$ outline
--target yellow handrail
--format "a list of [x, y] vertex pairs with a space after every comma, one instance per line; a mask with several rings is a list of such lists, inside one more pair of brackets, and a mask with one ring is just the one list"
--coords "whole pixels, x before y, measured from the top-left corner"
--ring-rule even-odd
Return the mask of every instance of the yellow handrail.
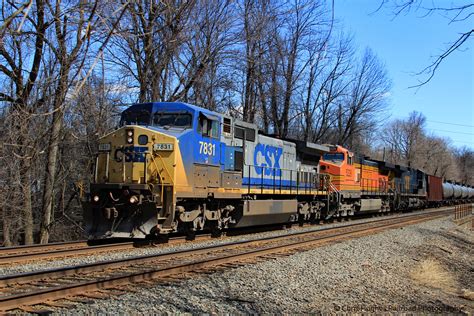
[[[162, 163], [164, 168], [170, 179], [172, 184], [174, 185], [174, 180], [166, 166], [166, 165], [162, 157], [157, 153], [156, 155], [159, 157]], [[152, 158], [154, 162], [153, 154], [152, 157]], [[155, 165], [156, 167], [156, 162]]]
[[161, 191], [160, 200], [161, 198], [161, 203], [163, 204], [164, 185], [163, 184], [162, 178], [157, 165], [155, 160], [152, 153], [151, 156], [153, 163], [155, 166], [156, 171], [157, 175], [160, 179]]
[[[160, 178], [161, 190], [161, 203], [163, 203], [164, 190], [164, 186], [162, 177], [158, 167], [154, 158], [153, 152], [150, 156], [152, 156], [151, 157], [157, 173]], [[159, 154], [156, 154], [161, 160], [163, 166], [170, 179], [172, 184], [174, 185], [174, 180], [170, 173], [169, 172], [163, 159]]]

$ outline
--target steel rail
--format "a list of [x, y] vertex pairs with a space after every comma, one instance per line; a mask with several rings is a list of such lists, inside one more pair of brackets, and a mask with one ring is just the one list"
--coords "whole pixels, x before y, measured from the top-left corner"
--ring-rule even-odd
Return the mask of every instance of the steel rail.
[[[300, 237], [310, 233], [314, 235], [324, 231], [332, 230], [335, 232], [326, 236], [316, 236], [281, 245], [272, 246], [261, 249], [245, 250], [236, 254], [228, 254], [215, 258], [200, 260], [189, 263], [179, 264], [161, 268], [96, 280], [44, 289], [33, 293], [22, 293], [0, 298], [0, 310], [9, 310], [25, 304], [31, 305], [40, 303], [46, 300], [53, 300], [90, 291], [95, 291], [120, 285], [152, 279], [157, 277], [179, 273], [190, 272], [211, 266], [232, 262], [251, 257], [261, 257], [265, 255], [302, 248], [317, 242], [325, 242], [368, 234], [393, 227], [397, 227], [432, 219], [440, 218], [451, 213], [445, 210], [436, 212], [380, 220], [367, 223], [370, 227], [361, 227], [362, 223], [353, 224], [309, 232], [292, 234], [281, 236], [260, 238], [248, 241], [230, 243], [230, 246], [250, 244], [257, 242], [280, 240], [284, 237], [289, 238], [296, 236]], [[229, 244], [225, 244], [191, 250], [186, 252], [186, 256], [198, 253], [208, 253], [212, 250], [229, 248]], [[357, 229], [346, 232], [336, 232], [346, 227], [356, 227]], [[176, 258], [177, 252], [165, 254], [169, 258]], [[163, 255], [157, 255], [154, 259], [165, 259]], [[133, 259], [139, 260], [145, 257], [138, 257]], [[68, 274], [58, 274], [63, 277]]]
[[[63, 257], [67, 257], [98, 253], [116, 250], [126, 250], [149, 245], [149, 244], [145, 242], [129, 242], [115, 243], [102, 245], [88, 246], [86, 242], [71, 242], [69, 247], [64, 246], [65, 249], [56, 249], [53, 247], [41, 247], [40, 251], [29, 253], [21, 253], [2, 256], [0, 251], [0, 265], [6, 264], [26, 262], [36, 260], [51, 259]], [[172, 245], [186, 242], [185, 237], [174, 237], [169, 239], [168, 244]], [[209, 234], [204, 234], [202, 235], [196, 236], [196, 240], [211, 238]], [[79, 248], [72, 248], [73, 244], [77, 244]], [[54, 250], [49, 250], [51, 248]]]
[[12, 263], [16, 263], [35, 260], [48, 259], [71, 256], [88, 254], [108, 251], [119, 250], [134, 249], [134, 242], [125, 242], [127, 243], [112, 244], [92, 246], [82, 247], [74, 249], [64, 249], [49, 251], [33, 253], [25, 253], [14, 255], [0, 257], [0, 264]]
[[7, 247], [0, 247], [0, 258], [11, 254], [26, 253], [37, 252], [54, 249], [59, 249], [75, 247], [87, 247], [87, 240], [79, 240], [81, 241], [66, 242], [62, 242], [43, 244], [27, 245]]

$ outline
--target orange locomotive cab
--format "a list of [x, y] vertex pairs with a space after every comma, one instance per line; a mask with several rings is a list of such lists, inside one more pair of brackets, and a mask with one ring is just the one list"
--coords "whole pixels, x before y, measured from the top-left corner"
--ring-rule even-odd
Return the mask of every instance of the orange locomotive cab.
[[325, 154], [320, 162], [320, 169], [321, 173], [329, 174], [332, 183], [338, 191], [360, 191], [360, 171], [355, 168], [354, 159], [354, 154], [341, 146], [330, 146], [330, 152]]
[[320, 169], [322, 173], [329, 174], [332, 182], [338, 191], [349, 191], [359, 192], [362, 194], [381, 193], [386, 192], [389, 186], [389, 176], [379, 168], [378, 162], [361, 157], [354, 157], [354, 154], [340, 145], [330, 147], [331, 151], [324, 155], [320, 163]]

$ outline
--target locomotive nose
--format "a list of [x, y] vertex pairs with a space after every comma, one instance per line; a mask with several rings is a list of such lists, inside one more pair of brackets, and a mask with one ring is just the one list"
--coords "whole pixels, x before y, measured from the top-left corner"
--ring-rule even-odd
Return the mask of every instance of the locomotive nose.
[[125, 237], [144, 238], [152, 229], [171, 230], [174, 220], [174, 212], [176, 177], [177, 169], [182, 170], [182, 165], [177, 166], [177, 158], [179, 150], [177, 138], [144, 126], [123, 126], [123, 127], [103, 137], [100, 141], [96, 163], [94, 180], [91, 186], [91, 193], [89, 199], [84, 205], [84, 215], [88, 224], [86, 229], [91, 236]]

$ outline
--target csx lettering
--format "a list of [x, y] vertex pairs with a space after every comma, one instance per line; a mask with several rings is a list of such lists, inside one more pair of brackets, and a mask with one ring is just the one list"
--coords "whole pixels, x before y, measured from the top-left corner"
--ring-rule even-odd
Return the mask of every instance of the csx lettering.
[[255, 148], [254, 159], [255, 170], [258, 175], [262, 175], [263, 170], [265, 175], [269, 176], [275, 174], [276, 177], [281, 175], [280, 159], [284, 149], [268, 145], [258, 143]]
[[121, 162], [125, 157], [125, 162], [145, 162], [145, 157], [144, 152], [146, 152], [148, 148], [146, 147], [132, 146], [128, 146], [130, 147], [120, 148], [116, 149], [114, 153], [114, 158], [117, 162]]

